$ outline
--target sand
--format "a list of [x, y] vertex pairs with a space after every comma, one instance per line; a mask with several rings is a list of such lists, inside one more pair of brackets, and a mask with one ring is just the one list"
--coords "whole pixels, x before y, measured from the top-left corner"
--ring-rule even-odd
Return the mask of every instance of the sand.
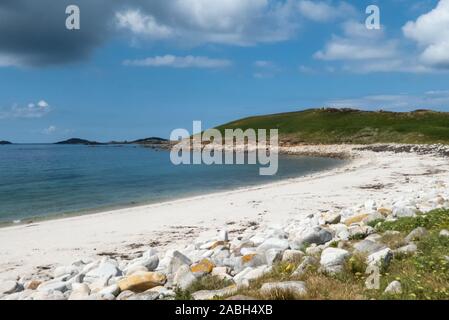
[[367, 199], [373, 199], [381, 203], [418, 191], [427, 183], [434, 180], [449, 181], [449, 161], [445, 158], [428, 155], [419, 155], [412, 153], [376, 153], [369, 151], [355, 151], [353, 146], [310, 146], [306, 147], [295, 147], [292, 151], [307, 152], [334, 153], [347, 152], [354, 158], [341, 167], [304, 177], [286, 180], [266, 185], [212, 194], [158, 204], [136, 207], [62, 219], [43, 221], [30, 224], [0, 228], [0, 280], [21, 275], [27, 275], [46, 268], [69, 263], [84, 257], [95, 257], [107, 255], [134, 256], [149, 247], [157, 247], [162, 250], [181, 246], [190, 242], [200, 234], [215, 233], [218, 229], [227, 228], [231, 235], [251, 225], [263, 226], [284, 223], [290, 219], [299, 220], [312, 213], [330, 211], [338, 211], [343, 208], [362, 203]]

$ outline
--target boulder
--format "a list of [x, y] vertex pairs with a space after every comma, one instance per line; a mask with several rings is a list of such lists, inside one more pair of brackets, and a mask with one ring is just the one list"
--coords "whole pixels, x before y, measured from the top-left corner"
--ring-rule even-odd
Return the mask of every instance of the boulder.
[[146, 291], [141, 293], [131, 295], [125, 299], [123, 300], [132, 300], [149, 301], [153, 301], [159, 298], [159, 294], [160, 293], [149, 290]]
[[334, 248], [326, 248], [321, 255], [320, 263], [324, 271], [330, 273], [337, 273], [342, 271], [345, 261], [351, 254], [347, 251], [342, 249]]
[[310, 232], [303, 237], [297, 240], [296, 243], [297, 248], [300, 248], [305, 245], [316, 244], [318, 245], [323, 244], [332, 240], [333, 236], [331, 232], [327, 230], [317, 227], [314, 231]]
[[279, 249], [270, 249], [265, 252], [265, 260], [268, 265], [272, 265], [282, 260], [282, 257], [283, 251]]
[[211, 273], [215, 266], [215, 264], [209, 259], [202, 259], [201, 261], [197, 263], [192, 265], [190, 268], [191, 272], [196, 273], [201, 273], [206, 274]]
[[119, 288], [118, 284], [113, 284], [111, 285], [106, 287], [99, 291], [98, 294], [103, 295], [111, 295], [115, 296], [115, 297], [119, 295], [120, 291], [120, 286]]
[[100, 263], [100, 265], [86, 273], [84, 281], [91, 282], [96, 280], [97, 279], [105, 278], [109, 278], [122, 275], [122, 273], [117, 267], [115, 264], [108, 261], [107, 261]]
[[76, 283], [72, 285], [72, 290], [68, 299], [69, 300], [86, 300], [89, 296], [91, 291], [88, 285], [81, 283]]
[[394, 206], [393, 209], [393, 216], [398, 217], [396, 218], [409, 217], [415, 217], [418, 212], [418, 210], [416, 207], [412, 206]]
[[128, 291], [136, 292], [140, 293], [157, 286], [164, 285], [167, 279], [165, 275], [161, 273], [155, 272], [146, 272], [144, 273], [139, 273], [128, 276], [118, 282], [118, 285], [121, 291]]
[[183, 266], [179, 267], [173, 279], [173, 284], [178, 287], [184, 290], [185, 290], [193, 284], [197, 279], [193, 273], [187, 265], [181, 265]]
[[389, 294], [401, 294], [402, 292], [402, 287], [400, 282], [398, 281], [394, 281], [390, 283], [385, 290], [384, 293]]
[[362, 238], [366, 237], [371, 234], [375, 232], [373, 228], [369, 226], [353, 224], [348, 229], [348, 233], [349, 231], [350, 238]]
[[260, 290], [263, 294], [267, 295], [284, 292], [287, 293], [287, 292], [299, 297], [304, 295], [307, 294], [306, 286], [304, 282], [300, 281], [287, 281], [283, 282], [274, 282], [264, 283], [261, 288]]
[[348, 226], [349, 226], [355, 223], [359, 223], [361, 222], [369, 216], [368, 214], [362, 214], [358, 215], [352, 216], [344, 220], [344, 223]]
[[192, 263], [192, 262], [189, 258], [180, 252], [178, 251], [173, 251], [170, 257], [168, 265], [167, 270], [169, 274], [175, 274], [180, 267], [185, 265], [189, 267]]
[[414, 243], [410, 243], [410, 244], [403, 246], [393, 251], [394, 256], [399, 255], [411, 255], [417, 252], [417, 247]]
[[449, 231], [445, 229], [444, 229], [440, 231], [439, 236], [442, 237], [449, 237]]
[[337, 213], [325, 213], [324, 215], [323, 213], [322, 220], [323, 224], [338, 224], [341, 220], [341, 214]]
[[256, 267], [267, 264], [267, 262], [265, 257], [266, 256], [258, 253], [254, 253], [256, 254], [249, 254], [241, 257], [241, 264], [242, 268], [249, 267]]
[[282, 261], [284, 262], [288, 262], [293, 263], [298, 262], [304, 257], [305, 253], [299, 250], [285, 250], [282, 256]]
[[289, 245], [288, 240], [284, 239], [274, 238], [268, 238], [268, 239], [264, 241], [261, 245], [257, 247], [257, 251], [260, 252], [264, 252], [270, 249], [274, 249], [285, 250], [289, 248]]
[[235, 276], [234, 280], [238, 286], [248, 286], [250, 281], [257, 279], [270, 272], [271, 272], [272, 268], [266, 265], [265, 265], [255, 268], [247, 267], [242, 271]]
[[368, 265], [372, 265], [373, 264], [379, 266], [388, 266], [390, 262], [393, 257], [393, 253], [391, 249], [390, 248], [386, 248], [371, 254], [367, 257], [366, 261]]
[[369, 254], [368, 255], [386, 248], [386, 246], [382, 244], [365, 239], [365, 240], [359, 242], [354, 244], [354, 252], [358, 253], [367, 254]]
[[124, 271], [126, 272], [127, 274], [129, 269], [133, 269], [133, 268], [141, 266], [145, 267], [148, 271], [153, 271], [158, 267], [159, 263], [159, 259], [157, 255], [155, 255], [148, 257], [144, 257], [137, 259], [133, 260]]
[[222, 289], [214, 290], [204, 290], [198, 291], [193, 293], [192, 296], [194, 300], [213, 300], [213, 299], [222, 297], [227, 295], [231, 295], [236, 293], [238, 289], [237, 286], [233, 285]]
[[47, 292], [58, 291], [62, 293], [68, 290], [67, 283], [68, 282], [64, 281], [58, 279], [54, 279], [40, 284], [37, 289], [38, 291], [43, 292]]
[[417, 227], [408, 234], [405, 239], [408, 243], [409, 242], [417, 240], [420, 240], [427, 236], [428, 232], [425, 228], [421, 227]]

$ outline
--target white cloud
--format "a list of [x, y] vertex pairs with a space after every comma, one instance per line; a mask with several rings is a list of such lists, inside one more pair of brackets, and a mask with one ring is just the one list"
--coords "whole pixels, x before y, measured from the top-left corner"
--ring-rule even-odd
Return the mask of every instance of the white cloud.
[[53, 125], [52, 125], [47, 128], [43, 129], [42, 133], [45, 134], [49, 135], [55, 132], [56, 132], [57, 128]]
[[242, 45], [253, 45], [259, 43], [284, 41], [290, 39], [298, 27], [298, 12], [296, 8], [297, 0], [288, 0], [280, 2], [275, 0], [175, 0], [171, 1], [161, 0], [144, 0], [132, 7], [128, 7], [116, 13], [116, 22], [118, 27], [129, 31], [134, 35], [150, 40], [169, 40], [190, 45], [208, 43]]
[[231, 60], [221, 59], [212, 59], [207, 57], [199, 56], [188, 56], [182, 57], [171, 55], [161, 56], [151, 57], [143, 59], [137, 60], [128, 60], [124, 61], [124, 65], [130, 66], [149, 67], [162, 67], [185, 68], [223, 68], [231, 66], [232, 64]]
[[333, 35], [331, 40], [326, 44], [324, 49], [317, 52], [313, 55], [316, 59], [325, 60], [369, 60], [390, 58], [396, 56], [398, 52], [397, 47], [397, 43], [398, 42], [386, 39], [382, 30], [368, 30], [363, 24], [352, 21], [348, 21], [343, 24], [343, 37], [339, 36]]
[[421, 61], [426, 65], [438, 68], [449, 68], [449, 0], [440, 0], [436, 8], [427, 13], [422, 15], [415, 21], [410, 21], [405, 24], [403, 28], [403, 32], [406, 37], [415, 41], [423, 50], [420, 56]]
[[321, 1], [301, 0], [298, 4], [298, 8], [300, 13], [305, 17], [311, 20], [319, 22], [329, 22], [334, 20], [340, 17], [346, 17], [353, 15], [355, 11], [353, 7], [345, 2], [341, 2], [334, 6], [331, 1]]
[[143, 34], [151, 37], [155, 39], [164, 39], [169, 38], [173, 35], [173, 31], [170, 27], [158, 24], [154, 17], [145, 15], [139, 10], [130, 10], [123, 12], [117, 12], [116, 15], [118, 26], [121, 28], [129, 29], [132, 32], [138, 34]]
[[30, 103], [26, 106], [13, 105], [11, 108], [0, 108], [0, 119], [23, 118], [41, 118], [52, 110], [50, 106], [45, 100], [41, 100], [36, 103]]
[[326, 106], [342, 108], [343, 107], [363, 109], [373, 110], [377, 110], [381, 109], [385, 110], [408, 111], [419, 109], [440, 109], [440, 110], [449, 108], [449, 90], [429, 91], [421, 95], [401, 94], [395, 94], [373, 95], [356, 98], [331, 100], [326, 103]]

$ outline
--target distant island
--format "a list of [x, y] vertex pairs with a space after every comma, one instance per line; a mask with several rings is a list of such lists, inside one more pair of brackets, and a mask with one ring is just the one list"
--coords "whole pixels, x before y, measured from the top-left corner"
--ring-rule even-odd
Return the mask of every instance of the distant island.
[[169, 140], [157, 137], [151, 137], [149, 138], [140, 139], [132, 141], [113, 141], [105, 143], [77, 138], [71, 138], [67, 140], [57, 142], [54, 144], [63, 145], [88, 145], [92, 146], [99, 145], [127, 145], [136, 144], [146, 146], [153, 146], [161, 148], [172, 145]]
[[87, 140], [83, 139], [76, 138], [72, 138], [70, 139], [58, 142], [54, 143], [56, 144], [61, 145], [101, 145], [102, 143]]
[[0, 140], [0, 145], [11, 145], [12, 143], [8, 141], [4, 141]]

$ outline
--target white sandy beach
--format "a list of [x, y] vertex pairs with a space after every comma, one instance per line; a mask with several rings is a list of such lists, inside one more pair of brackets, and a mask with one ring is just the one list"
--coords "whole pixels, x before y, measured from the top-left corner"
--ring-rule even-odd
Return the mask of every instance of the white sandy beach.
[[[449, 160], [431, 155], [419, 155], [412, 153], [395, 154], [390, 152], [376, 153], [369, 151], [353, 151], [354, 146], [338, 146], [310, 147], [294, 147], [295, 151], [349, 152], [355, 157], [344, 166], [325, 172], [310, 176], [287, 180], [272, 184], [157, 204], [56, 220], [44, 221], [26, 225], [19, 225], [0, 229], [0, 279], [36, 272], [38, 267], [53, 267], [60, 264], [66, 264], [80, 258], [113, 253], [133, 256], [152, 246], [163, 249], [182, 245], [190, 242], [201, 233], [215, 233], [218, 229], [227, 228], [230, 233], [234, 235], [247, 227], [250, 222], [257, 222], [260, 227], [275, 224], [284, 224], [292, 219], [299, 220], [312, 213], [331, 211], [339, 211], [343, 208], [358, 205], [368, 199], [372, 199], [379, 203], [389, 203], [395, 199], [418, 192], [436, 180], [449, 181]], [[378, 184], [377, 188], [369, 187]]]

